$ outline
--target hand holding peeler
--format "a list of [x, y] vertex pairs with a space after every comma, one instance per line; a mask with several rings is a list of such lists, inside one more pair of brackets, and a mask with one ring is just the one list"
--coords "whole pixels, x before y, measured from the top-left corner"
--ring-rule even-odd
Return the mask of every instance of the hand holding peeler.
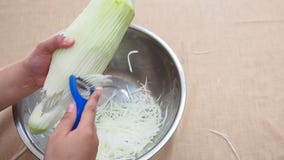
[[71, 75], [69, 78], [69, 86], [71, 93], [72, 96], [75, 102], [77, 110], [76, 120], [72, 128], [72, 130], [76, 129], [78, 125], [83, 111], [86, 104], [88, 100], [89, 99], [84, 98], [80, 93], [79, 90], [86, 92], [86, 91], [89, 92], [89, 96], [95, 91], [95, 87], [91, 85], [83, 79], [79, 77], [74, 76], [76, 75]]

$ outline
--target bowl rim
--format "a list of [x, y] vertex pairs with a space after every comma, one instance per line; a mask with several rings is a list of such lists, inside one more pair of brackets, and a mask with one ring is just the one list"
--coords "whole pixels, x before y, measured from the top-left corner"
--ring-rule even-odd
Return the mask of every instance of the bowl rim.
[[[179, 108], [178, 110], [174, 121], [166, 134], [150, 151], [145, 153], [145, 154], [138, 158], [138, 160], [150, 159], [153, 156], [167, 143], [172, 136], [176, 130], [182, 118], [185, 106], [186, 100], [186, 81], [183, 69], [181, 64], [180, 63], [178, 58], [174, 52], [168, 44], [157, 35], [149, 30], [143, 27], [136, 24], [132, 23], [129, 28], [145, 34], [157, 42], [167, 51], [169, 55], [172, 59], [178, 72], [179, 77], [181, 86], [181, 95], [179, 103]], [[14, 122], [16, 126], [19, 135], [24, 143], [28, 148], [37, 158], [41, 159], [45, 158], [44, 157], [43, 153], [39, 150], [35, 146], [23, 127], [24, 126], [21, 122], [19, 116], [16, 116], [19, 114], [17, 109], [16, 108], [17, 104], [16, 104], [12, 106], [12, 107]]]

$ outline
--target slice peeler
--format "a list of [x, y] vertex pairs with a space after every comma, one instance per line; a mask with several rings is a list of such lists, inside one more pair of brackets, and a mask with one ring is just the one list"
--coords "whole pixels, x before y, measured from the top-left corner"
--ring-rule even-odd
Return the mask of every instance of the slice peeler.
[[[76, 120], [72, 128], [72, 130], [76, 129], [79, 123], [81, 116], [81, 115], [88, 100], [86, 97], [90, 96], [95, 90], [95, 87], [83, 79], [74, 75], [71, 75], [69, 78], [69, 86], [71, 93], [72, 96], [75, 102], [77, 110]], [[82, 93], [86, 93], [82, 95], [88, 95], [86, 96], [82, 96], [81, 94]], [[80, 92], [81, 90], [81, 93]]]

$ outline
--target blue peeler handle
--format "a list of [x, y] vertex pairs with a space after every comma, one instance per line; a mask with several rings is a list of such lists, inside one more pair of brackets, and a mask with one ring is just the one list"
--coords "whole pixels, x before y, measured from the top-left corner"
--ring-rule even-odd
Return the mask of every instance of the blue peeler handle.
[[[81, 116], [81, 115], [88, 100], [82, 97], [79, 92], [78, 89], [76, 79], [78, 78], [74, 75], [71, 75], [69, 78], [69, 85], [72, 96], [76, 104], [77, 111], [76, 120], [72, 128], [72, 130], [76, 129], [79, 123]], [[95, 89], [90, 90], [90, 94], [91, 94], [95, 91], [94, 90]]]

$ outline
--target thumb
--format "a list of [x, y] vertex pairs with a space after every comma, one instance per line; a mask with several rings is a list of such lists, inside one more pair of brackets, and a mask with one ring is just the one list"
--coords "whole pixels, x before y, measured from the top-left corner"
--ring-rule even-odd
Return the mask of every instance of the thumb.
[[66, 112], [62, 118], [58, 125], [54, 131], [55, 132], [57, 132], [59, 134], [67, 135], [71, 130], [75, 122], [76, 116], [76, 108], [74, 103], [71, 103], [68, 107], [67, 111]]
[[54, 36], [45, 41], [41, 42], [36, 48], [35, 53], [48, 54], [49, 54], [53, 53], [56, 49], [63, 48], [67, 48], [71, 47], [74, 43], [75, 41], [73, 39], [65, 37], [66, 36], [61, 35], [57, 35], [55, 36]]
[[97, 104], [102, 93], [102, 88], [98, 87], [94, 93], [90, 96], [88, 101], [86, 105], [85, 106], [84, 110], [82, 114], [81, 119], [79, 123], [78, 128], [90, 127], [93, 128], [94, 126], [95, 118], [96, 114], [96, 110]]

